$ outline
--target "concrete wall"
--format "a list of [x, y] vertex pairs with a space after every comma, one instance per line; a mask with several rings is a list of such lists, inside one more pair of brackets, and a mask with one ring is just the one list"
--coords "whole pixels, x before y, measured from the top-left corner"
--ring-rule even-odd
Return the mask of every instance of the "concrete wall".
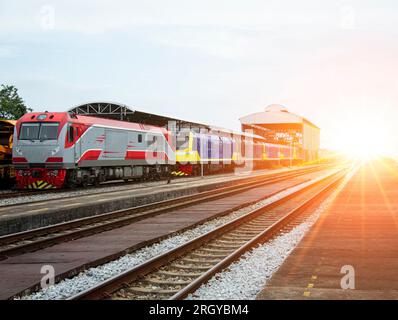
[[317, 159], [319, 155], [320, 143], [320, 129], [314, 127], [304, 123], [303, 126], [303, 148], [305, 153], [305, 157], [307, 161], [311, 161]]

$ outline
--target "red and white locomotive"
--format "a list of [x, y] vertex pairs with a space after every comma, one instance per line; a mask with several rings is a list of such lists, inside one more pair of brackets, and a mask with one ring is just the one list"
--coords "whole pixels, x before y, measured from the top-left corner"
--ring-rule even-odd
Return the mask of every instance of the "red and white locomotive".
[[131, 179], [145, 177], [159, 177], [167, 174], [175, 158], [175, 148], [168, 143], [168, 130], [159, 127], [113, 120], [70, 114], [66, 112], [46, 112], [44, 113], [30, 113], [23, 116], [16, 124], [13, 153], [13, 163], [16, 170], [17, 188], [34, 189], [46, 189], [80, 185], [97, 184], [107, 180], [116, 179]]

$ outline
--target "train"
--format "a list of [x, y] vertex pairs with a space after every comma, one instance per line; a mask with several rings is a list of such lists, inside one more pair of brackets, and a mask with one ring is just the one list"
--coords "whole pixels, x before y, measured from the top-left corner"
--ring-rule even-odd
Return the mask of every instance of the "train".
[[13, 185], [15, 178], [15, 171], [12, 165], [12, 154], [13, 140], [14, 128], [17, 121], [13, 120], [0, 119], [0, 181], [1, 187], [8, 187]]
[[178, 135], [176, 151], [176, 161], [181, 171], [187, 175], [193, 174], [197, 175], [203, 170], [210, 173], [216, 171], [230, 171], [237, 167], [246, 166], [255, 169], [267, 168], [274, 164], [286, 164], [291, 161], [297, 162], [299, 153], [298, 148], [291, 148], [288, 146], [269, 143], [261, 136], [243, 132], [232, 132], [228, 131], [199, 133], [191, 131], [182, 132]]
[[255, 168], [260, 168], [273, 161], [280, 161], [296, 157], [296, 151], [289, 147], [267, 143], [264, 138], [246, 133], [218, 133], [212, 132], [198, 133], [191, 130], [182, 130], [176, 134], [164, 128], [156, 126], [60, 112], [36, 112], [26, 114], [19, 119], [15, 126], [13, 152], [12, 158], [16, 176], [16, 185], [18, 189], [54, 189], [68, 187], [95, 185], [111, 180], [148, 180], [168, 178], [175, 172], [181, 172], [185, 175], [193, 175], [202, 172], [225, 171], [250, 164]]

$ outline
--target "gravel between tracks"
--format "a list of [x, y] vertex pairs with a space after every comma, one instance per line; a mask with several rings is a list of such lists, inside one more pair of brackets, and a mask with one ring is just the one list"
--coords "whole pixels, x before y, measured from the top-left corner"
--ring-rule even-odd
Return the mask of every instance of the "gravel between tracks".
[[[309, 181], [305, 183], [288, 189], [255, 204], [236, 211], [222, 217], [213, 219], [194, 228], [170, 237], [157, 243], [138, 250], [130, 254], [125, 255], [118, 259], [97, 267], [87, 269], [76, 276], [68, 279], [64, 279], [55, 285], [32, 294], [21, 297], [21, 299], [46, 300], [64, 299], [76, 294], [142, 263], [158, 255], [163, 253], [206, 233], [222, 225], [259, 207], [274, 201], [294, 192], [303, 186], [311, 183], [314, 181]], [[321, 179], [323, 176], [317, 179]]]

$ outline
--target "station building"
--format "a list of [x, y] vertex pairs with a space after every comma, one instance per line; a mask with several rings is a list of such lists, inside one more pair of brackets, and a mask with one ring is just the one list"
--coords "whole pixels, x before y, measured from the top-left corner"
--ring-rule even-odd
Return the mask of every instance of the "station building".
[[301, 116], [291, 113], [284, 106], [278, 105], [270, 105], [262, 112], [254, 113], [240, 118], [242, 131], [249, 131], [257, 135], [263, 136], [268, 142], [287, 145], [295, 147], [298, 151], [297, 158], [301, 158], [305, 161], [312, 161], [318, 159], [320, 146], [320, 128], [308, 120]]

